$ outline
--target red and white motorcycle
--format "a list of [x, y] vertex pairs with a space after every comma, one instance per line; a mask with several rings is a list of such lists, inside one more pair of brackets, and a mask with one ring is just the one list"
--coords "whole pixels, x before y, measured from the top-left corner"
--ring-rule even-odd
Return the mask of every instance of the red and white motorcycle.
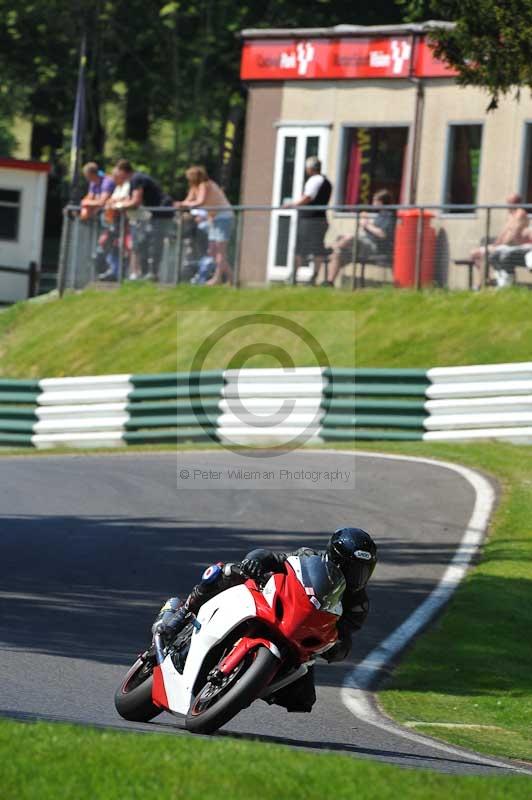
[[251, 579], [222, 592], [204, 604], [195, 618], [170, 642], [164, 642], [158, 634], [154, 634], [152, 646], [133, 665], [115, 694], [115, 706], [120, 715], [127, 720], [147, 722], [163, 711], [185, 715], [185, 726], [190, 731], [204, 734], [214, 732], [257, 699], [269, 700], [280, 690], [302, 677], [314, 662], [314, 658], [334, 645], [337, 639], [337, 620], [342, 613], [341, 598], [346, 586], [343, 574], [333, 563], [317, 555], [290, 556], [285, 563], [285, 571], [268, 575], [263, 586]]

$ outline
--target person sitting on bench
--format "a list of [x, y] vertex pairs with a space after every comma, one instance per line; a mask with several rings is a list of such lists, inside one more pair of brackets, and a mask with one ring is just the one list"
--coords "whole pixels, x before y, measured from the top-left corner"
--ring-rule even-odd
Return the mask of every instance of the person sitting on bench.
[[[490, 263], [497, 263], [499, 255], [504, 255], [507, 248], [530, 244], [527, 234], [525, 232], [529, 224], [527, 211], [522, 208], [510, 208], [508, 211], [508, 218], [502, 230], [496, 239], [490, 243], [483, 244], [479, 247], [472, 250], [470, 255], [471, 259], [481, 275], [481, 267], [483, 266], [486, 253], [487, 251]], [[517, 193], [509, 195], [506, 199], [507, 205], [516, 205], [522, 203], [522, 197]]]
[[[372, 258], [392, 255], [395, 226], [395, 212], [384, 207], [392, 203], [392, 193], [386, 189], [382, 189], [374, 194], [372, 203], [378, 210], [376, 216], [365, 212], [361, 212], [359, 222], [359, 230], [357, 244], [357, 259], [361, 262], [371, 262]], [[345, 235], [338, 238], [335, 242], [329, 264], [329, 282], [333, 284], [341, 268], [352, 261], [353, 251], [354, 235]]]

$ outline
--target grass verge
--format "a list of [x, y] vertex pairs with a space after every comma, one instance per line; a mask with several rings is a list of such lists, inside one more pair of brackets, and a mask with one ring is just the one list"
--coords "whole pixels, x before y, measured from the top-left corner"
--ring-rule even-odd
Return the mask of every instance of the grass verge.
[[[248, 312], [286, 314], [298, 312], [297, 320], [320, 342], [334, 366], [352, 366], [356, 366], [420, 367], [507, 361], [509, 352], [513, 361], [529, 360], [532, 335], [532, 292], [517, 288], [502, 292], [452, 293], [437, 290], [421, 293], [383, 289], [352, 293], [308, 288], [231, 289], [185, 286], [167, 289], [152, 285], [125, 285], [115, 291], [88, 290], [45, 302], [20, 303], [0, 313], [0, 375], [12, 377], [45, 377], [91, 374], [157, 372], [189, 369], [193, 355], [215, 325], [213, 314], [219, 314], [220, 321]], [[291, 341], [286, 330], [265, 327], [266, 341], [275, 346], [287, 347], [296, 364], [315, 366], [315, 358], [303, 342]], [[241, 329], [214, 348], [206, 368], [226, 367], [230, 356], [242, 346]], [[278, 362], [267, 355], [257, 355], [248, 362], [249, 366], [276, 366]]]
[[458, 588], [446, 610], [434, 625], [414, 643], [394, 672], [389, 683], [378, 695], [385, 711], [400, 722], [411, 726], [417, 731], [484, 753], [532, 761], [532, 448], [492, 442], [453, 444], [413, 443], [364, 446], [364, 450], [370, 449], [445, 459], [483, 470], [496, 477], [503, 492], [478, 563]]
[[510, 797], [514, 800], [526, 800], [529, 796], [530, 780], [520, 776], [450, 776], [429, 772], [409, 770], [331, 754], [313, 754], [281, 747], [220, 737], [210, 741], [200, 738], [157, 736], [77, 727], [55, 723], [22, 724], [3, 720], [0, 724], [0, 756], [2, 760], [2, 800], [55, 800], [59, 796], [66, 799], [117, 800], [151, 797], [171, 798], [177, 800], [217, 800], [221, 797], [243, 800], [255, 795], [264, 799], [347, 800], [393, 800], [401, 795], [411, 800], [447, 799], [451, 791], [455, 800], [481, 796], [486, 800]]

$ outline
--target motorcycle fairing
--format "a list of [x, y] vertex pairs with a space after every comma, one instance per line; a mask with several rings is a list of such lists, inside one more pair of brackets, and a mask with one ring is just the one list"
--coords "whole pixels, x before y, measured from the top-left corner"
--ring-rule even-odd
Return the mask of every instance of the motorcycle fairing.
[[345, 577], [339, 568], [326, 558], [319, 555], [306, 555], [302, 556], [290, 556], [287, 560], [292, 567], [299, 581], [304, 588], [310, 600], [317, 609], [328, 612], [337, 616], [341, 616], [343, 612], [341, 600], [346, 587]]
[[228, 633], [245, 620], [256, 617], [256, 606], [252, 594], [244, 584], [227, 589], [205, 603], [198, 612], [197, 619], [199, 623], [192, 636], [190, 648], [182, 675], [176, 669], [169, 654], [161, 664], [155, 666], [152, 695], [152, 699], [155, 704], [176, 713], [187, 714], [192, 697], [192, 691], [200, 670], [207, 654], [211, 649], [226, 637]]
[[[302, 663], [311, 659], [317, 654], [330, 648], [337, 639], [337, 619], [342, 612], [341, 605], [334, 601], [333, 609], [321, 607], [321, 603], [314, 604], [313, 599], [318, 600], [312, 586], [304, 580], [301, 562], [308, 557], [293, 557], [287, 559], [285, 573], [274, 573], [262, 591], [251, 589], [257, 609], [257, 616], [274, 627], [296, 653]], [[319, 557], [310, 557], [316, 560], [314, 566], [319, 574], [320, 570], [327, 572], [327, 567]], [[334, 573], [331, 587], [336, 585], [338, 576]], [[340, 589], [344, 587], [343, 578], [340, 573]], [[326, 577], [327, 591], [330, 590], [329, 577]]]
[[[160, 653], [159, 663], [154, 667], [152, 699], [155, 704], [174, 713], [187, 714], [193, 697], [193, 690], [208, 653], [244, 621], [258, 618], [275, 628], [298, 655], [302, 666], [292, 674], [281, 679], [283, 684], [294, 680], [306, 671], [314, 656], [331, 647], [337, 638], [337, 618], [342, 613], [339, 598], [345, 587], [343, 576], [318, 556], [305, 557], [288, 557], [285, 573], [274, 573], [262, 591], [258, 589], [253, 581], [226, 590], [205, 603], [198, 613], [189, 651], [182, 674], [176, 670], [170, 654], [165, 657]], [[281, 661], [281, 653], [274, 643], [263, 638], [241, 637], [225, 658], [220, 668], [229, 673], [249, 651], [260, 645], [266, 646]], [[269, 693], [275, 690], [273, 683]]]

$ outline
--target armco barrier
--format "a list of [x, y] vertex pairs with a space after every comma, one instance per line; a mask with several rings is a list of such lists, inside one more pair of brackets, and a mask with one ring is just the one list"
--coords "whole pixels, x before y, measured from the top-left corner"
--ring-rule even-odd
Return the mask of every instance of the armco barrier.
[[251, 369], [151, 375], [119, 375], [33, 380], [0, 380], [0, 447], [34, 446], [40, 448], [63, 446], [86, 447], [215, 440], [230, 444], [346, 441], [361, 440], [459, 440], [494, 438], [524, 443], [532, 443], [532, 363], [428, 369], [351, 369], [331, 368]]
[[323, 371], [327, 381], [324, 407], [326, 412], [322, 421], [321, 438], [325, 441], [354, 440], [420, 440], [423, 436], [423, 424], [426, 413], [424, 407], [425, 393], [429, 383], [425, 369], [345, 369], [333, 368]]

